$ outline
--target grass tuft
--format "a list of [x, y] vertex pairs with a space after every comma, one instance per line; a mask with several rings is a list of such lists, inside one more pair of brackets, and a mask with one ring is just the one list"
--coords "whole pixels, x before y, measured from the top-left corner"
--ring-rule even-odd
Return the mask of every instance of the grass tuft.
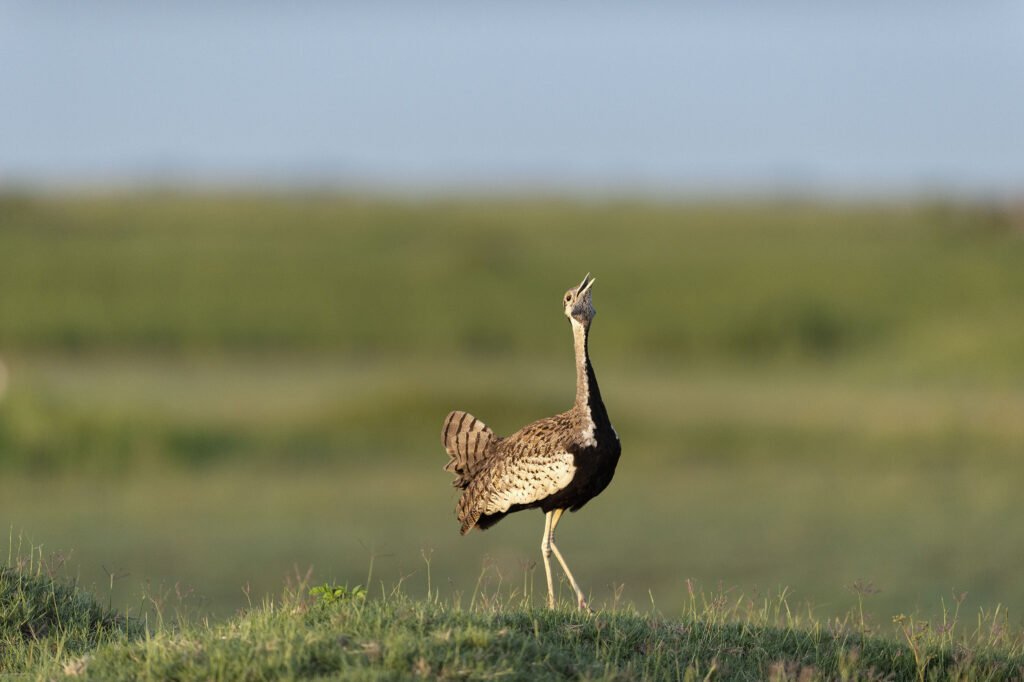
[[60, 661], [81, 656], [107, 643], [132, 641], [143, 635], [141, 624], [104, 606], [92, 595], [73, 584], [56, 578], [63, 564], [63, 557], [44, 558], [41, 550], [32, 550], [27, 557], [14, 558], [12, 550], [6, 565], [0, 566], [0, 675], [25, 672], [34, 670], [49, 671]]

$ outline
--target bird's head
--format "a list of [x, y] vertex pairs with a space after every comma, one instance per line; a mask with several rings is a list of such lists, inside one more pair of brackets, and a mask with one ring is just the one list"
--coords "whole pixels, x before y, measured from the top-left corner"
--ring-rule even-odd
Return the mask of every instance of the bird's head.
[[596, 280], [588, 273], [580, 284], [566, 291], [563, 297], [564, 313], [571, 321], [575, 320], [585, 327], [589, 326], [596, 313], [592, 303], [591, 288]]

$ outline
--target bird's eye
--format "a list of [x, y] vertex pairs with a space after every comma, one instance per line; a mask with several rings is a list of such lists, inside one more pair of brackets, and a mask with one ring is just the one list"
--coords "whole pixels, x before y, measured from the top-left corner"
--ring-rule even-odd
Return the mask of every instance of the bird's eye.
[[568, 302], [571, 300], [571, 296], [570, 294], [566, 294], [565, 299], [566, 302]]

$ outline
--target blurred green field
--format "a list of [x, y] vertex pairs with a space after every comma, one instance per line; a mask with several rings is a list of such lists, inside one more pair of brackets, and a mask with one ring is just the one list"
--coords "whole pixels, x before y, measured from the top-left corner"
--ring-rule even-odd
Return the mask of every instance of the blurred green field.
[[686, 578], [770, 593], [786, 585], [827, 613], [845, 611], [856, 598], [845, 586], [861, 578], [883, 589], [867, 603], [879, 621], [918, 608], [932, 613], [953, 590], [969, 592], [969, 604], [1024, 606], [1020, 488], [1024, 469], [1024, 212], [1013, 207], [943, 203], [871, 205], [579, 202], [534, 199], [404, 201], [316, 195], [152, 194], [96, 196], [4, 195], [0, 204], [0, 377], [0, 521], [51, 550], [71, 550], [70, 569], [106, 589], [108, 572], [119, 573], [111, 599], [130, 605], [147, 589], [192, 586], [196, 608], [225, 613], [247, 602], [242, 587], [276, 594], [284, 574], [313, 565], [318, 576], [364, 583], [373, 553], [373, 583], [404, 578], [410, 591], [426, 589], [425, 552], [435, 581], [471, 593], [484, 565], [508, 582], [536, 579], [542, 516], [520, 513], [487, 532], [459, 538], [438, 432], [449, 408], [469, 409], [500, 433], [569, 406], [574, 388], [570, 338], [557, 298], [589, 270], [597, 276], [592, 354], [625, 453], [613, 486], [563, 525], [559, 541], [577, 575], [600, 603], [615, 593], [671, 611], [684, 603]]

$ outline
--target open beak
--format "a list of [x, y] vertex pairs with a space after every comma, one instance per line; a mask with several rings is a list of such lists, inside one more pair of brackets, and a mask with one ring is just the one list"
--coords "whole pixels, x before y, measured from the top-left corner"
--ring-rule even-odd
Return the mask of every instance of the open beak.
[[587, 292], [596, 280], [596, 278], [591, 278], [589, 273], [587, 273], [577, 290], [576, 295], [578, 297]]

